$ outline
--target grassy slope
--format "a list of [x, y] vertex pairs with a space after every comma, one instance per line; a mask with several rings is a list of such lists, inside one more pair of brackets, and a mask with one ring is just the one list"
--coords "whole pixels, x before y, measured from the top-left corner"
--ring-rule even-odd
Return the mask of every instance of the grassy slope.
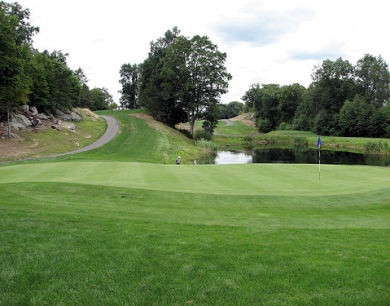
[[59, 131], [49, 128], [41, 131], [33, 132], [22, 132], [19, 134], [20, 138], [11, 140], [1, 141], [0, 144], [0, 150], [2, 150], [0, 157], [0, 162], [16, 160], [46, 156], [58, 153], [72, 151], [91, 144], [103, 135], [106, 128], [106, 123], [104, 119], [100, 118], [98, 121], [94, 121], [86, 119], [80, 122], [74, 122], [76, 129], [75, 133], [66, 129]]
[[93, 151], [66, 157], [63, 159], [113, 160], [122, 161], [133, 161], [157, 163], [173, 163], [178, 155], [182, 156], [183, 162], [189, 163], [194, 159], [201, 154], [200, 150], [194, 145], [192, 141], [180, 133], [163, 125], [147, 116], [141, 112], [127, 111], [107, 111], [99, 113], [116, 117], [120, 123], [120, 132], [115, 139], [106, 145]]
[[164, 153], [168, 156], [168, 164], [178, 151], [189, 159], [194, 152], [184, 141], [149, 127], [139, 118], [130, 117], [124, 112], [117, 112], [123, 130], [112, 142], [95, 151], [56, 159], [48, 163], [42, 161], [0, 166], [1, 221], [0, 227], [0, 305], [83, 305], [87, 304], [170, 305], [260, 305], [389, 305], [390, 267], [388, 252], [390, 241], [390, 168], [356, 166], [322, 166], [321, 180], [318, 180], [318, 169], [311, 165], [159, 165], [145, 162], [164, 162]]

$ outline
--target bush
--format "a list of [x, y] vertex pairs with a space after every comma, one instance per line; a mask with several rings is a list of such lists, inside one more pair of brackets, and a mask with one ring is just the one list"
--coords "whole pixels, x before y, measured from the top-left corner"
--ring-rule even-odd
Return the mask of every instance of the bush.
[[285, 122], [281, 122], [278, 129], [281, 130], [297, 130], [297, 126], [294, 124], [287, 123]]
[[195, 140], [199, 140], [201, 139], [211, 141], [212, 139], [212, 134], [211, 134], [208, 132], [204, 130], [199, 130], [195, 131], [193, 138]]
[[260, 119], [258, 122], [258, 126], [259, 132], [263, 133], [267, 133], [271, 131], [272, 130], [272, 126], [270, 120], [268, 119]]
[[186, 136], [191, 139], [193, 138], [189, 130], [185, 129], [179, 129], [178, 131]]
[[293, 142], [294, 140], [294, 146], [297, 147], [307, 147], [308, 145], [308, 139], [305, 137], [299, 136], [295, 136]]

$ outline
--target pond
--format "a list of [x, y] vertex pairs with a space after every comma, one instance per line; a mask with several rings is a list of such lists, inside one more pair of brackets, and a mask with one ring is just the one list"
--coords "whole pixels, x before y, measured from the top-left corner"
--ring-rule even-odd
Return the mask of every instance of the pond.
[[[262, 148], [251, 151], [220, 151], [215, 155], [205, 157], [197, 160], [197, 163], [202, 164], [236, 164], [259, 163], [286, 163], [309, 164], [318, 164], [318, 150], [315, 149], [301, 148], [294, 149], [290, 148]], [[390, 166], [390, 160], [381, 158], [369, 157], [362, 154], [348, 152], [321, 150], [321, 164], [340, 164], [363, 165]]]

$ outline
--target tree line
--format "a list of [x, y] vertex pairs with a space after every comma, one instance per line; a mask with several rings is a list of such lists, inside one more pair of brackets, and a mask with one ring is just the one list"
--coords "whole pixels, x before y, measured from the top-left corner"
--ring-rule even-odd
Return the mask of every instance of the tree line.
[[94, 110], [107, 109], [113, 106], [113, 99], [106, 88], [96, 88], [90, 89], [87, 84], [88, 80], [81, 68], [74, 71], [67, 66], [67, 54], [60, 51], [46, 51], [40, 52], [33, 47], [33, 36], [39, 33], [39, 27], [32, 26], [29, 22], [30, 12], [17, 3], [7, 3], [1, 0], [0, 5], [0, 119], [9, 118], [10, 114], [15, 108], [27, 103], [41, 111], [53, 111], [58, 108], [85, 107]]
[[195, 36], [191, 39], [180, 35], [180, 31], [175, 27], [157, 40], [151, 42], [148, 58], [142, 64], [123, 64], [120, 70], [122, 89], [121, 108], [146, 108], [153, 117], [171, 126], [181, 122], [189, 122], [193, 134], [194, 119], [203, 119], [203, 129], [212, 133], [219, 119], [233, 117], [243, 110], [254, 112], [257, 126], [260, 132], [264, 133], [278, 129], [305, 130], [324, 135], [372, 137], [390, 137], [390, 75], [387, 64], [382, 57], [365, 54], [354, 66], [347, 60], [340, 58], [334, 61], [325, 59], [322, 64], [314, 67], [312, 75], [312, 83], [307, 88], [297, 83], [289, 85], [269, 84], [252, 84], [242, 98], [246, 105], [235, 101], [228, 104], [219, 103], [220, 95], [227, 92], [228, 82], [231, 78], [224, 65], [226, 54], [219, 52], [216, 46], [206, 37]]
[[312, 82], [308, 88], [296, 83], [291, 85], [281, 86], [277, 84], [257, 84], [251, 85], [242, 98], [248, 107], [254, 111], [260, 133], [278, 129], [304, 130], [323, 135], [359, 137], [390, 137], [390, 76], [387, 64], [382, 57], [365, 54], [354, 66], [347, 60], [340, 58], [334, 61], [326, 60], [320, 65], [314, 67], [312, 75]]

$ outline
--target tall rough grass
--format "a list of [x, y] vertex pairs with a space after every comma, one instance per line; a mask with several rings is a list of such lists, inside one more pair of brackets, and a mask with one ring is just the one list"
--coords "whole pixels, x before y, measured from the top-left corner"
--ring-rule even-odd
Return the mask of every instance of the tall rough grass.
[[378, 141], [376, 142], [370, 142], [366, 143], [365, 148], [365, 155], [374, 156], [390, 156], [390, 148], [387, 142]]
[[197, 146], [201, 148], [204, 152], [209, 152], [211, 153], [216, 151], [217, 149], [217, 145], [214, 143], [212, 141], [201, 138], [196, 141]]

